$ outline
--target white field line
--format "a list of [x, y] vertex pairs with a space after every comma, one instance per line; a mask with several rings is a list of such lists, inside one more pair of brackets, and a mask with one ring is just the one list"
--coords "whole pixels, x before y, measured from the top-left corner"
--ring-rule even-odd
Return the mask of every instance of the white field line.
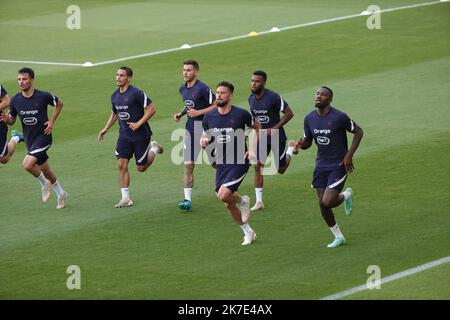
[[[82, 63], [44, 62], [46, 61], [24, 61], [0, 59], [0, 62], [7, 63], [33, 64], [56, 65], [62, 66], [91, 67], [99, 66], [135, 59], [184, 50], [189, 48], [176, 47], [176, 48], [167, 49], [156, 51], [109, 60], [99, 62], [86, 65]], [[350, 15], [321, 20], [279, 28], [279, 31], [283, 31], [327, 23], [350, 19], [364, 16], [361, 13]], [[398, 7], [379, 10], [379, 13], [384, 13], [421, 7], [433, 5], [446, 2], [440, 1], [434, 1], [417, 4]], [[188, 45], [192, 48], [205, 46], [252, 37], [248, 34], [237, 36], [221, 39], [196, 44]], [[271, 30], [267, 30], [265, 31], [257, 32], [257, 35], [262, 35], [276, 32]]]
[[80, 67], [84, 65], [80, 63], [72, 63], [56, 62], [36, 61], [16, 60], [14, 60], [0, 59], [0, 63], [4, 63], [23, 64], [32, 64], [49, 65], [68, 66], [73, 66]]
[[[411, 269], [409, 269], [381, 279], [381, 284], [387, 283], [396, 280], [418, 273], [446, 263], [450, 263], [450, 256], [424, 264]], [[334, 300], [339, 299], [365, 290], [369, 290], [367, 284], [365, 284], [360, 286], [347, 290], [328, 296], [322, 298], [319, 300]]]

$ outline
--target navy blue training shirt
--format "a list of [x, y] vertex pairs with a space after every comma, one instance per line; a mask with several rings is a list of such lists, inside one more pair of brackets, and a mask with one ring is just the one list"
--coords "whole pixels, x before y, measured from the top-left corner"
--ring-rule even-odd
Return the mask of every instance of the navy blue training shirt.
[[[214, 102], [216, 98], [211, 89], [206, 84], [199, 80], [198, 79], [193, 86], [189, 88], [187, 87], [186, 83], [181, 86], [179, 90], [182, 97], [185, 108], [189, 109], [194, 108], [192, 109], [199, 110], [204, 109], [210, 106]], [[187, 116], [186, 129], [190, 131], [194, 131], [194, 121], [202, 121], [204, 116], [202, 115], [197, 117], [191, 117]]]
[[244, 160], [244, 156], [247, 149], [245, 137], [245, 131], [246, 127], [253, 127], [253, 116], [247, 111], [241, 108], [232, 105], [230, 112], [224, 115], [220, 114], [218, 110], [219, 108], [212, 110], [205, 115], [203, 121], [203, 129], [207, 134], [210, 139], [211, 143], [215, 145], [215, 161], [217, 165], [228, 164], [248, 164], [248, 159]]
[[[260, 122], [262, 129], [273, 128], [280, 120], [280, 114], [289, 104], [284, 100], [282, 96], [268, 89], [264, 89], [263, 95], [258, 99], [255, 94], [251, 94], [248, 99], [252, 115]], [[285, 131], [282, 126], [279, 130], [279, 134], [280, 140], [286, 140], [286, 136]]]
[[346, 131], [354, 133], [355, 127], [355, 123], [350, 119], [346, 113], [342, 112], [331, 106], [329, 113], [323, 116], [319, 115], [316, 110], [313, 111], [306, 116], [304, 120], [304, 136], [308, 141], [313, 139], [318, 147], [316, 161], [316, 168], [321, 169], [331, 169], [337, 167], [343, 159], [348, 150]]
[[112, 111], [117, 115], [120, 128], [119, 133], [133, 139], [142, 139], [149, 138], [152, 134], [148, 121], [135, 131], [129, 128], [128, 122], [138, 122], [143, 116], [145, 112], [144, 108], [150, 105], [152, 101], [144, 92], [130, 85], [129, 85], [128, 90], [121, 94], [119, 88], [111, 95]]
[[[48, 120], [47, 105], [56, 106], [59, 100], [59, 98], [48, 92], [42, 91], [35, 89], [33, 95], [28, 98], [24, 97], [20, 92], [11, 98], [9, 114], [13, 117], [19, 116], [22, 124], [25, 142], [28, 148], [31, 146], [36, 138], [42, 135], [45, 135], [44, 131], [46, 127], [45, 124]], [[46, 136], [51, 138], [51, 134]]]

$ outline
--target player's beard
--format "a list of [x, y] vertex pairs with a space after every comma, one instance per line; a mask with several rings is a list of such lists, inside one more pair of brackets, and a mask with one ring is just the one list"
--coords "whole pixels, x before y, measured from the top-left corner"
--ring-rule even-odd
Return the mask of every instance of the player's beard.
[[315, 107], [321, 110], [325, 108], [328, 104], [328, 102], [325, 102], [321, 101], [319, 102], [315, 102]]
[[259, 95], [261, 94], [264, 88], [262, 87], [258, 88], [254, 88], [256, 89], [251, 88], [251, 92], [254, 94]]
[[219, 100], [217, 101], [216, 99], [216, 102], [217, 106], [221, 108], [222, 107], [226, 106], [227, 105], [229, 101], [223, 100]]

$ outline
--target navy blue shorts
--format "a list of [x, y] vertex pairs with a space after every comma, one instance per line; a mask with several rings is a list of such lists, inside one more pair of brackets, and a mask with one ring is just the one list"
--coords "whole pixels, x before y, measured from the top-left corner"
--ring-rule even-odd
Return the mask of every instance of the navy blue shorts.
[[347, 176], [347, 174], [344, 166], [343, 165], [333, 169], [315, 169], [313, 175], [313, 180], [311, 184], [312, 188], [330, 188], [335, 190], [339, 192], [343, 189]]
[[198, 131], [192, 130], [185, 130], [184, 144], [183, 153], [184, 158], [184, 162], [196, 162], [200, 153], [202, 149], [200, 144], [200, 140], [202, 133], [202, 131], [196, 130]]
[[218, 192], [221, 186], [224, 186], [234, 192], [238, 190], [239, 187], [246, 175], [249, 169], [249, 164], [239, 164], [237, 165], [217, 165], [216, 170], [216, 186], [215, 191]]
[[117, 159], [131, 159], [134, 154], [136, 165], [141, 166], [147, 164], [148, 158], [148, 153], [151, 147], [150, 142], [151, 144], [151, 137], [137, 140], [132, 139], [124, 135], [119, 135], [117, 142], [115, 153]]
[[27, 141], [28, 156], [29, 155], [34, 157], [38, 159], [37, 160], [36, 164], [41, 165], [45, 163], [49, 158], [47, 154], [47, 152], [49, 149], [52, 143], [52, 137], [47, 135], [40, 135], [31, 142]]
[[8, 130], [6, 126], [2, 127], [4, 126], [1, 124], [0, 125], [0, 157], [2, 157], [8, 154], [8, 145], [7, 134]]
[[272, 151], [274, 156], [275, 163], [277, 170], [281, 167], [282, 169], [286, 164], [286, 140], [276, 141], [271, 141], [272, 139], [266, 136], [267, 137], [261, 137], [258, 142], [257, 149], [257, 160], [261, 162], [261, 163], [265, 163], [270, 152]]

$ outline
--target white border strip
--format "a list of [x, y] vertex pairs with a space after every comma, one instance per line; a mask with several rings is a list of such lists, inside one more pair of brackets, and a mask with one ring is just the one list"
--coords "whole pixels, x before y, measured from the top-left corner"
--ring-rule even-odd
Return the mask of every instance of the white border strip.
[[[381, 284], [387, 283], [392, 281], [418, 273], [446, 263], [450, 263], [450, 256], [428, 263], [419, 266], [411, 269], [409, 269], [381, 279]], [[322, 298], [319, 300], [334, 300], [339, 299], [368, 289], [367, 284], [350, 289], [328, 296]]]
[[[211, 41], [185, 46], [175, 48], [167, 49], [135, 55], [109, 60], [91, 64], [54, 62], [36, 61], [30, 61], [10, 60], [0, 59], [0, 62], [9, 63], [32, 64], [54, 65], [63, 66], [90, 67], [94, 67], [104, 65], [135, 59], [152, 56], [173, 52], [184, 50], [191, 48], [199, 47], [236, 40], [247, 38], [255, 35], [246, 34], [243, 35]], [[351, 15], [321, 20], [285, 27], [274, 30], [269, 30], [257, 32], [256, 35], [262, 35], [280, 31], [282, 31], [300, 28], [338, 21], [350, 19], [363, 16], [359, 13]], [[432, 1], [434, 2], [429, 2], [392, 8], [380, 10], [379, 13], [384, 13], [427, 6], [448, 2], [446, 1]]]

